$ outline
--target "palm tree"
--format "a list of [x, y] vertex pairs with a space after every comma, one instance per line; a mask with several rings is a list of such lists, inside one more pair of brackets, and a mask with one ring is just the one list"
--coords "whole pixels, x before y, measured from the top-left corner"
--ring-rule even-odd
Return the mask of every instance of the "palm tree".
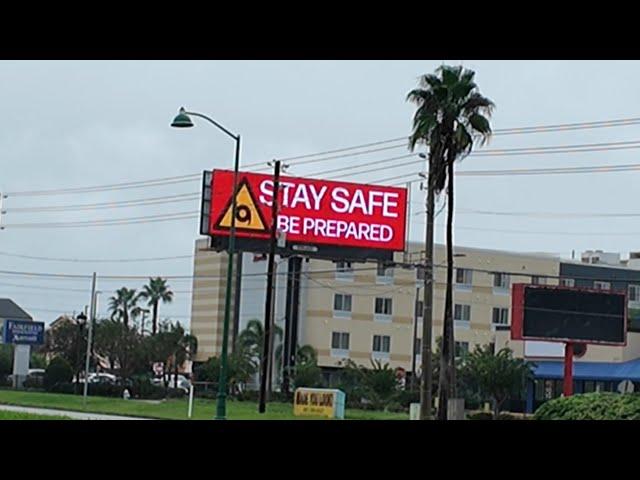
[[143, 286], [143, 290], [140, 294], [140, 297], [148, 300], [147, 305], [153, 307], [152, 316], [152, 332], [154, 336], [157, 332], [158, 306], [160, 302], [167, 303], [171, 303], [174, 295], [167, 284], [167, 280], [160, 277], [155, 278], [150, 278], [148, 285]]
[[111, 313], [111, 319], [117, 319], [121, 321], [128, 327], [129, 319], [137, 317], [138, 311], [136, 308], [136, 304], [140, 297], [140, 295], [136, 293], [136, 289], [130, 289], [123, 287], [116, 291], [116, 294], [109, 299], [109, 309]]
[[[480, 94], [474, 80], [475, 72], [463, 68], [443, 65], [433, 73], [420, 77], [420, 87], [411, 91], [407, 98], [418, 106], [414, 118], [413, 132], [410, 138], [410, 149], [419, 144], [429, 145], [429, 168], [427, 205], [426, 266], [429, 273], [425, 275], [425, 307], [422, 357], [423, 361], [422, 372], [431, 372], [430, 351], [432, 304], [433, 220], [434, 196], [442, 191], [446, 184], [448, 197], [446, 242], [447, 246], [447, 286], [445, 300], [444, 324], [441, 351], [439, 382], [439, 419], [446, 419], [448, 398], [455, 396], [454, 341], [452, 294], [453, 274], [453, 231], [454, 191], [454, 163], [462, 159], [472, 151], [475, 142], [485, 143], [492, 133], [488, 118], [492, 112], [494, 105], [490, 100]], [[427, 391], [431, 388], [430, 382], [423, 381], [421, 400], [425, 399]], [[431, 407], [422, 401], [422, 419], [427, 417], [426, 411]]]
[[[247, 349], [256, 360], [258, 367], [259, 372], [262, 360], [262, 352], [265, 336], [263, 325], [258, 319], [253, 319], [248, 321], [246, 328], [238, 335], [238, 344], [242, 347]], [[272, 333], [274, 344], [278, 343], [283, 334], [282, 328], [274, 324]]]

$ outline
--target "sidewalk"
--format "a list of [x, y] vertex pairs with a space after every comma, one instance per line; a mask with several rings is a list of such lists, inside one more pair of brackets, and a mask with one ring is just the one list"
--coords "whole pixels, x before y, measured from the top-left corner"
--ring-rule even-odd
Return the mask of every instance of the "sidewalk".
[[61, 410], [42, 408], [5, 405], [0, 405], [0, 410], [36, 414], [40, 415], [65, 416], [73, 419], [84, 420], [152, 420], [147, 418], [133, 417], [129, 417], [113, 415], [84, 412]]

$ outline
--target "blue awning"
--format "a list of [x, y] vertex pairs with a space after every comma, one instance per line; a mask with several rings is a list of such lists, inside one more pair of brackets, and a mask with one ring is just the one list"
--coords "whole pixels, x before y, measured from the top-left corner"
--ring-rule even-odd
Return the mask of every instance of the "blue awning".
[[[604, 362], [574, 362], [573, 367], [573, 376], [575, 380], [590, 380], [619, 381], [623, 380], [640, 381], [640, 358], [629, 361], [616, 363]], [[548, 379], [562, 379], [564, 375], [564, 363], [556, 361], [538, 361], [534, 370], [534, 374], [535, 378]]]

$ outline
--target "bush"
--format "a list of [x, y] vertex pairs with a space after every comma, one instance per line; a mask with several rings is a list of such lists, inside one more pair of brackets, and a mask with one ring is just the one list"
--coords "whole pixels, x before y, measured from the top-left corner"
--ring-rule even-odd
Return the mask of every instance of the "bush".
[[607, 392], [597, 393], [581, 394], [568, 397], [562, 397], [546, 402], [535, 411], [534, 419], [539, 420], [640, 420], [640, 394], [622, 394]]
[[0, 373], [0, 387], [12, 387], [13, 385], [10, 375], [1, 375]]
[[23, 383], [23, 388], [28, 389], [43, 389], [44, 386], [43, 377], [28, 377]]
[[64, 383], [71, 382], [73, 375], [72, 369], [69, 363], [61, 357], [54, 357], [45, 371], [44, 381], [44, 385], [47, 390], [49, 390], [59, 383]]
[[76, 394], [76, 385], [71, 382], [59, 382], [55, 384], [45, 388], [50, 392], [54, 393], [71, 394]]
[[[493, 420], [493, 414], [488, 412], [478, 412], [467, 415], [467, 420]], [[516, 420], [518, 419], [514, 416], [506, 413], [502, 413], [498, 416], [497, 420]]]
[[88, 388], [87, 394], [91, 396], [116, 397], [122, 397], [123, 392], [125, 387], [108, 383], [89, 383]]

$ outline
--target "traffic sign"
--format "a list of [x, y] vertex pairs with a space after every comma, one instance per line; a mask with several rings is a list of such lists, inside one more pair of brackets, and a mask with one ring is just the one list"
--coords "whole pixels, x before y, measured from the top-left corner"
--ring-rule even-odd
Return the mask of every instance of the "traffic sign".
[[[261, 210], [256, 206], [256, 202], [250, 186], [246, 179], [240, 183], [238, 191], [236, 195], [236, 229], [258, 233], [268, 231], [267, 225], [263, 217]], [[215, 224], [215, 228], [220, 229], [230, 229], [232, 221], [232, 199], [230, 199], [226, 208]]]

